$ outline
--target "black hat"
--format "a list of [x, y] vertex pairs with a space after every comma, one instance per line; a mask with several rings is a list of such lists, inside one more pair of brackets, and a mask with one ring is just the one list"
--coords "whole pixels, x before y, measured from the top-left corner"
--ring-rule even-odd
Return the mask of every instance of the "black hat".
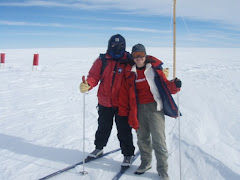
[[132, 49], [132, 53], [135, 52], [144, 52], [146, 56], [146, 50], [144, 46], [145, 45], [139, 44], [137, 44], [133, 46]]
[[114, 35], [109, 39], [108, 44], [108, 48], [107, 52], [114, 58], [116, 59], [120, 59], [123, 55], [125, 51], [126, 45], [126, 43], [124, 37], [119, 34], [115, 34], [117, 35]]

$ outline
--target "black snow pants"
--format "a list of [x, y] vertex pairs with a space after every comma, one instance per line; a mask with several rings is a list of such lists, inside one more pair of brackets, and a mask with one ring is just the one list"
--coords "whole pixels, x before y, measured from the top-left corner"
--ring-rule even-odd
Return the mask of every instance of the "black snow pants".
[[95, 135], [95, 139], [94, 144], [95, 144], [97, 149], [103, 149], [107, 144], [109, 137], [110, 136], [113, 124], [113, 119], [115, 116], [115, 121], [117, 128], [118, 133], [117, 135], [120, 142], [120, 146], [122, 151], [123, 156], [130, 156], [134, 155], [134, 152], [135, 148], [133, 144], [132, 129], [128, 123], [128, 121], [126, 117], [122, 117], [118, 115], [118, 109], [116, 108], [110, 107], [106, 107], [99, 104], [98, 105], [98, 112], [99, 116], [98, 121], [98, 128]]

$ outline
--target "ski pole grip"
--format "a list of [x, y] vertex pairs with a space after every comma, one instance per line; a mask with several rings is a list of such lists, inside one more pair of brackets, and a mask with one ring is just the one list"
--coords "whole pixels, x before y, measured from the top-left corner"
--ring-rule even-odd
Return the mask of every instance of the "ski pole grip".
[[85, 82], [85, 76], [82, 76], [82, 80], [84, 84]]

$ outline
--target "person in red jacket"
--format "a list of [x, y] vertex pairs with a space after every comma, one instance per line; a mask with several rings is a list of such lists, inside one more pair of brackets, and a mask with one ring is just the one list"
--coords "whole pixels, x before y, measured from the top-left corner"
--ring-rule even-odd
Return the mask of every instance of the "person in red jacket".
[[114, 117], [117, 128], [118, 133], [117, 135], [120, 142], [120, 145], [124, 158], [122, 166], [130, 166], [132, 158], [133, 157], [135, 148], [133, 144], [132, 131], [131, 133], [132, 128], [129, 126], [127, 118], [124, 118], [118, 115], [118, 105], [119, 93], [127, 62], [129, 58], [130, 54], [125, 51], [126, 45], [125, 39], [120, 34], [116, 34], [111, 37], [108, 42], [108, 48], [106, 53], [104, 57], [99, 56], [95, 61], [92, 66], [87, 77], [86, 81], [80, 84], [80, 91], [84, 93], [90, 90], [94, 87], [98, 85], [100, 80], [97, 97], [98, 97], [98, 128], [95, 134], [95, 139], [94, 143], [96, 148], [93, 152], [89, 154], [88, 158], [95, 158], [103, 154], [103, 149], [107, 144], [112, 129]]
[[173, 117], [178, 117], [178, 109], [171, 95], [180, 91], [181, 85], [181, 81], [177, 78], [169, 82], [163, 72], [161, 61], [154, 57], [146, 54], [145, 47], [141, 44], [136, 44], [132, 49], [132, 53], [133, 61], [132, 65], [128, 65], [125, 70], [125, 77], [122, 83], [122, 87], [120, 91], [119, 108], [119, 116], [128, 116], [128, 121], [131, 127], [136, 129], [138, 139], [137, 143], [139, 147], [141, 158], [141, 164], [135, 172], [135, 174], [142, 174], [146, 171], [151, 168], [152, 158], [152, 149], [154, 149], [157, 162], [157, 170], [162, 179], [169, 180], [168, 171], [168, 164], [167, 162], [168, 156], [165, 133], [165, 119], [164, 114]]

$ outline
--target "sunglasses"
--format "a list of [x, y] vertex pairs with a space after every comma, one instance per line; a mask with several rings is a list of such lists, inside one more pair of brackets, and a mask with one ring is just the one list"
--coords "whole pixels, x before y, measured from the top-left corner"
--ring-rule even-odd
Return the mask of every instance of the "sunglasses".
[[132, 55], [133, 58], [139, 58], [137, 57], [142, 58], [146, 56], [145, 52], [133, 52]]

